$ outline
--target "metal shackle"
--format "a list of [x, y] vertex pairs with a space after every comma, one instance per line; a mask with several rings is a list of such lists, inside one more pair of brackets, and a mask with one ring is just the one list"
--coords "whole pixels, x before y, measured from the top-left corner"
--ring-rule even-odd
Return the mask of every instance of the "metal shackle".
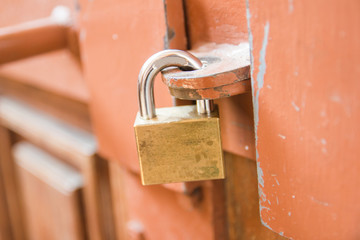
[[145, 62], [140, 71], [138, 79], [138, 93], [139, 109], [141, 118], [146, 119], [151, 119], [156, 117], [154, 97], [154, 80], [156, 75], [162, 70], [168, 67], [174, 66], [179, 67], [189, 68], [193, 70], [199, 69], [203, 66], [200, 60], [188, 52], [180, 50], [164, 50], [153, 55]]

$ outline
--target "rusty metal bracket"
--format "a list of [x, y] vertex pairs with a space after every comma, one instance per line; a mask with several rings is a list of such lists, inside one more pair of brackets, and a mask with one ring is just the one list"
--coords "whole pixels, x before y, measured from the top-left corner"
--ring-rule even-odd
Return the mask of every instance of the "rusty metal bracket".
[[167, 69], [161, 72], [163, 81], [168, 87], [171, 95], [177, 98], [190, 100], [213, 99], [228, 97], [244, 93], [250, 91], [251, 87], [250, 78], [250, 52], [248, 43], [241, 43], [240, 45], [218, 44], [206, 44], [190, 52], [200, 59], [204, 66], [200, 70], [186, 71], [182, 71], [176, 68]]

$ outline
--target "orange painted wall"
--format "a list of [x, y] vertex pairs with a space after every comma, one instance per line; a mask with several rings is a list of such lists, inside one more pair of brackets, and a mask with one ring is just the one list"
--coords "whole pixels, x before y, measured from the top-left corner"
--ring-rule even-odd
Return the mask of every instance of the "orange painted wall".
[[360, 2], [355, 0], [339, 1], [257, 1], [247, 0], [247, 17], [249, 32], [249, 40], [252, 44], [252, 52], [253, 63], [252, 67], [254, 114], [256, 133], [259, 192], [260, 196], [260, 211], [263, 224], [282, 235], [296, 239], [360, 239], [359, 223], [360, 209], [359, 201], [360, 193], [357, 189], [360, 182], [360, 163], [358, 157], [360, 153], [360, 103], [359, 98], [360, 80], [360, 13]]

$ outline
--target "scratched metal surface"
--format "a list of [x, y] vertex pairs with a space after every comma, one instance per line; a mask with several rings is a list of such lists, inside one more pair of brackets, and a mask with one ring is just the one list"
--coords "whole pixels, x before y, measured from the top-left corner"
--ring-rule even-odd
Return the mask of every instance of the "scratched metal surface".
[[176, 68], [162, 71], [163, 82], [169, 87], [170, 94], [177, 98], [193, 100], [206, 99], [214, 99], [223, 98], [245, 93], [251, 91], [250, 74], [250, 60], [249, 45], [247, 42], [243, 42], [237, 45], [208, 43], [190, 51], [192, 53], [202, 61], [203, 65], [201, 69], [190, 71], [182, 71]]

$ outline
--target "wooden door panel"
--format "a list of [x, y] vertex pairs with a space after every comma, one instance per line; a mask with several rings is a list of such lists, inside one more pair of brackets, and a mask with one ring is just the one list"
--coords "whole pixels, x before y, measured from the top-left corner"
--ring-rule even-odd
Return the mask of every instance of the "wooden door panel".
[[[12, 97], [2, 97], [0, 100], [0, 116], [3, 125], [11, 130], [43, 147], [52, 151], [58, 155], [71, 160], [75, 166], [79, 167], [90, 158], [96, 154], [97, 145], [95, 137], [90, 133], [68, 124], [27, 104]], [[24, 118], [28, 121], [23, 121]]]
[[107, 162], [97, 156], [97, 145], [95, 137], [90, 133], [69, 124], [45, 113], [19, 100], [8, 97], [0, 97], [0, 120], [4, 127], [6, 127], [27, 140], [39, 146], [75, 168], [79, 171], [85, 180], [83, 191], [84, 205], [88, 236], [91, 239], [114, 239], [113, 219], [108, 172], [107, 167]]
[[[133, 125], [138, 108], [137, 97], [137, 77], [142, 64], [153, 54], [166, 48], [177, 48], [184, 49], [186, 45], [185, 31], [182, 2], [178, 0], [166, 1], [159, 0], [143, 1], [125, 0], [121, 1], [111, 0], [107, 1], [80, 1], [80, 8], [79, 19], [81, 28], [80, 33], [80, 41], [85, 77], [88, 84], [91, 96], [91, 110], [95, 133], [98, 137], [101, 154], [110, 160], [120, 162], [133, 171], [139, 172], [139, 166], [134, 138]], [[171, 97], [159, 78], [155, 85], [156, 103], [158, 107], [171, 105]]]
[[[170, 238], [187, 239], [226, 239], [226, 233], [217, 235], [216, 228], [223, 224], [213, 225], [214, 220], [226, 221], [225, 217], [216, 215], [212, 208], [217, 204], [211, 196], [211, 188], [207, 188], [207, 182], [197, 185], [206, 192], [199, 206], [193, 209], [190, 196], [184, 195], [184, 191], [173, 192], [161, 186], [145, 187], [140, 186], [139, 176], [127, 171], [138, 172], [138, 163], [134, 143], [128, 140], [133, 138], [132, 126], [137, 109], [136, 84], [137, 75], [142, 64], [151, 54], [164, 48], [160, 37], [167, 36], [164, 30], [163, 13], [164, 9], [161, 2], [151, 1], [152, 5], [138, 5], [136, 1], [131, 4], [126, 1], [116, 3], [112, 1], [106, 3], [81, 1], [81, 40], [86, 78], [89, 83], [92, 100], [92, 114], [95, 124], [95, 132], [99, 136], [101, 152], [108, 158], [117, 162], [111, 164], [116, 222], [117, 228], [121, 236], [128, 236], [130, 232], [134, 239], [166, 239]], [[238, 44], [243, 41], [247, 41], [246, 10], [244, 2], [226, 1], [221, 5], [220, 9], [215, 7], [215, 1], [186, 1], [187, 26], [190, 38], [189, 46], [193, 46], [208, 42]], [[220, 112], [224, 109], [222, 120], [224, 149], [255, 160], [255, 149], [253, 129], [251, 95], [241, 96], [219, 100]], [[232, 206], [228, 211], [235, 214], [229, 233], [239, 226], [239, 221], [252, 221], [247, 227], [252, 229], [243, 234], [244, 227], [233, 237], [254, 237], [258, 239], [265, 237], [276, 239], [276, 235], [262, 227], [256, 210], [258, 199], [257, 194], [256, 177], [253, 176], [245, 186], [251, 188], [248, 194], [251, 199], [251, 208], [246, 208], [246, 200], [239, 198], [245, 191], [239, 191], [234, 187], [230, 188], [228, 197], [236, 195]], [[156, 103], [162, 106], [169, 95], [166, 90], [158, 90], [160, 86], [156, 86]], [[236, 215], [236, 204], [241, 204], [251, 216]], [[196, 229], [190, 224], [186, 224], [190, 219], [200, 226]], [[254, 161], [250, 167], [252, 175], [256, 167]], [[231, 181], [238, 180], [235, 176], [238, 172], [234, 170]], [[180, 211], [185, 206], [189, 211]], [[178, 48], [185, 47], [180, 45], [172, 45]], [[245, 179], [250, 177], [242, 173]], [[173, 16], [167, 12], [167, 17]], [[236, 165], [238, 171], [241, 165]], [[175, 37], [179, 36], [177, 30]], [[147, 24], [142, 20], [147, 19]], [[157, 208], [159, 213], [154, 213]]]
[[189, 44], [192, 48], [208, 42], [216, 43], [238, 44], [242, 41], [247, 41], [248, 38], [247, 29], [245, 1], [229, 0], [219, 2], [216, 0], [185, 0], [185, 6], [186, 20], [188, 32]]
[[253, 61], [252, 77], [253, 85], [254, 114], [257, 144], [258, 168], [261, 218], [267, 227], [288, 237], [296, 239], [359, 239], [360, 235], [359, 225], [360, 207], [358, 201], [360, 194], [357, 187], [360, 182], [359, 141], [360, 132], [359, 123], [360, 118], [359, 85], [360, 73], [359, 69], [360, 49], [358, 42], [360, 35], [360, 2], [355, 0], [343, 1], [248, 1], [247, 13]]
[[191, 194], [187, 194], [172, 191], [161, 186], [141, 186], [138, 176], [130, 173], [115, 162], [110, 164], [112, 184], [115, 220], [115, 224], [119, 239], [207, 239], [272, 239], [276, 240], [285, 239], [261, 224], [259, 213], [259, 199], [257, 185], [257, 178], [256, 161], [225, 152], [226, 172], [227, 177], [223, 183], [219, 185], [222, 181], [217, 181], [216, 186], [211, 181], [199, 183]]
[[227, 231], [226, 226], [224, 193], [223, 180], [213, 181], [204, 181], [198, 184], [199, 186], [190, 193], [186, 194], [168, 189], [160, 185], [154, 186], [142, 186], [139, 176], [128, 171], [113, 161], [110, 168], [113, 186], [115, 211], [116, 219], [116, 228], [120, 230], [122, 236], [129, 239], [144, 239], [148, 240], [173, 239], [183, 240], [190, 239], [226, 239]]
[[79, 172], [31, 144], [22, 142], [15, 145], [13, 152], [19, 175], [19, 180], [24, 200], [24, 208], [28, 238], [33, 240], [62, 239], [77, 240], [84, 239], [84, 228], [82, 204], [80, 191], [84, 185], [84, 180]]

